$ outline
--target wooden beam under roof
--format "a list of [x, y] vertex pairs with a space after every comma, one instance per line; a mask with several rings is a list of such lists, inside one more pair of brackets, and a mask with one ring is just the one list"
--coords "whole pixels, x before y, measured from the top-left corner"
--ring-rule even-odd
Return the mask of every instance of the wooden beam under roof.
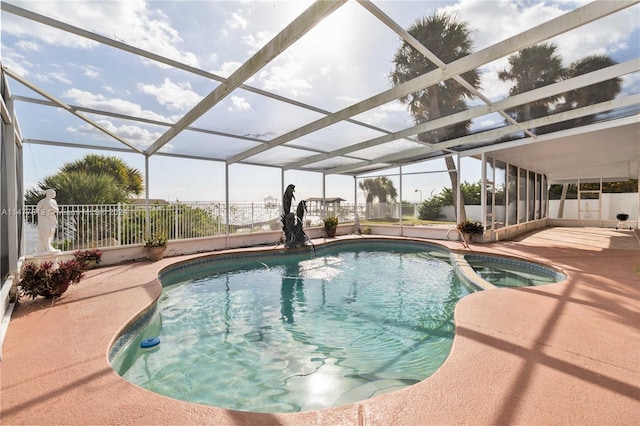
[[621, 0], [613, 0], [604, 2], [593, 2], [523, 32], [493, 45], [448, 64], [446, 69], [437, 69], [359, 102], [348, 107], [277, 137], [267, 143], [247, 150], [232, 157], [227, 161], [228, 165], [241, 161], [252, 156], [328, 126], [345, 120], [394, 100], [481, 66], [515, 52], [571, 30], [629, 7], [640, 2], [640, 0], [627, 1]]
[[127, 146], [138, 153], [143, 153], [141, 150], [131, 143], [120, 137], [74, 109], [70, 106], [47, 92], [31, 83], [12, 71], [5, 67], [3, 69], [6, 74], [26, 87], [41, 95], [65, 110], [84, 121], [95, 128]]
[[[222, 83], [227, 83], [227, 78], [215, 74], [195, 67], [131, 45], [97, 34], [34, 12], [21, 8], [6, 2], [0, 2], [1, 10], [78, 36], [145, 58], [203, 77]], [[311, 111], [324, 115], [330, 115], [329, 111], [277, 94], [242, 83], [239, 88], [258, 95]], [[392, 133], [387, 130], [374, 125], [353, 119], [347, 119], [350, 123], [384, 133]]]
[[[325, 171], [325, 174], [335, 174], [344, 173], [354, 169], [377, 163], [400, 163], [414, 160], [420, 156], [465, 144], [471, 144], [521, 131], [521, 127], [525, 126], [529, 128], [538, 127], [585, 116], [608, 111], [619, 108], [640, 104], [640, 95], [632, 95], [622, 98], [608, 101], [527, 121], [516, 125], [512, 125], [464, 136], [415, 149], [392, 154], [350, 165], [341, 166]], [[536, 140], [533, 138], [524, 138], [531, 142]], [[638, 117], [632, 117], [635, 121]]]
[[146, 152], [150, 156], [161, 148], [183, 130], [208, 111], [276, 57], [309, 31], [325, 17], [329, 15], [346, 2], [346, 0], [326, 1], [318, 0], [295, 19], [271, 40], [228, 77], [226, 82], [219, 85], [188, 112], [173, 126], [157, 139]]
[[[350, 153], [428, 131], [448, 126], [495, 112], [511, 108], [537, 100], [565, 93], [570, 91], [614, 78], [640, 71], [640, 59], [634, 59], [595, 71], [506, 98], [491, 105], [483, 105], [416, 125], [410, 128], [395, 132], [391, 134], [378, 137], [326, 153], [315, 155], [303, 160], [285, 165], [284, 170], [296, 169], [314, 163]], [[513, 125], [521, 125], [517, 123]]]

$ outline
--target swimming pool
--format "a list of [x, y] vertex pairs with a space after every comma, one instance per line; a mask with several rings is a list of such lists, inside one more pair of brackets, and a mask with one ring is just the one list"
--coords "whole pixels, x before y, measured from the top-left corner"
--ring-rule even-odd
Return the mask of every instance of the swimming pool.
[[465, 259], [479, 276], [486, 280], [497, 287], [523, 287], [544, 285], [564, 280], [567, 277], [562, 273], [548, 267], [541, 265], [516, 259], [476, 254], [464, 255]]
[[[454, 271], [448, 251], [430, 243], [382, 241], [353, 242], [321, 246], [314, 258], [308, 251], [284, 251], [277, 255], [253, 254], [208, 257], [169, 268], [160, 275], [164, 289], [157, 306], [138, 321], [111, 351], [112, 365], [124, 378], [149, 390], [178, 399], [233, 409], [263, 412], [295, 412], [342, 405], [410, 386], [434, 373], [444, 362], [450, 351], [454, 333], [453, 310], [458, 300], [474, 291]], [[151, 349], [139, 349], [140, 340], [157, 335], [162, 343]]]

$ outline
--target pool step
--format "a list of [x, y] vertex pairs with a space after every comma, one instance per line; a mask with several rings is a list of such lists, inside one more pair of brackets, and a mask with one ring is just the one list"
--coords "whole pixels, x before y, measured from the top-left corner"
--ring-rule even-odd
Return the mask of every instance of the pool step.
[[371, 374], [354, 376], [368, 381], [368, 382], [357, 386], [342, 394], [335, 402], [333, 406], [339, 406], [363, 400], [402, 389], [417, 383], [424, 378], [410, 374], [394, 373], [380, 373], [378, 374]]

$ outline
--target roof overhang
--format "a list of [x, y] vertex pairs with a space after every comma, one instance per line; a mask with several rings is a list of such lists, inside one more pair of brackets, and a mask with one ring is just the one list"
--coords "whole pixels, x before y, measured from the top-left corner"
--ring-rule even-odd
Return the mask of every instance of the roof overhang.
[[640, 126], [637, 116], [600, 123], [546, 135], [539, 136], [535, 139], [529, 138], [505, 144], [498, 149], [485, 149], [486, 154], [496, 159], [546, 174], [551, 183], [598, 178], [609, 179], [621, 179], [638, 178], [640, 161]]

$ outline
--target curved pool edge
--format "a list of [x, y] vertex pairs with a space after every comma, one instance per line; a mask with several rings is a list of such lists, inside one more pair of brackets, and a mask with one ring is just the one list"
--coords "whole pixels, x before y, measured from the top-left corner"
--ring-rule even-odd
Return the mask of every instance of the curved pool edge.
[[[132, 345], [136, 345], [144, 338], [155, 337], [148, 333], [144, 334], [139, 331], [145, 330], [157, 313], [157, 305], [163, 286], [163, 278], [174, 272], [204, 264], [214, 264], [219, 262], [245, 260], [267, 256], [289, 256], [321, 255], [323, 251], [342, 246], [347, 247], [362, 244], [380, 244], [384, 245], [410, 243], [448, 252], [451, 263], [454, 270], [463, 284], [474, 292], [499, 289], [476, 273], [465, 257], [469, 255], [475, 255], [510, 258], [520, 262], [535, 264], [558, 273], [556, 268], [546, 266], [526, 259], [468, 250], [456, 250], [434, 241], [417, 238], [397, 237], [359, 237], [336, 239], [325, 239], [318, 244], [296, 248], [285, 248], [281, 246], [260, 247], [249, 249], [237, 249], [206, 253], [201, 253], [163, 265], [157, 272], [155, 281], [161, 287], [155, 299], [122, 326], [110, 344], [107, 357], [109, 364], [116, 373], [120, 374], [118, 366], [123, 362], [113, 365], [120, 354]], [[447, 361], [446, 360], [432, 375], [437, 373]]]
[[157, 304], [163, 287], [162, 278], [170, 273], [198, 265], [229, 260], [233, 261], [270, 256], [289, 256], [304, 255], [323, 251], [323, 247], [346, 246], [363, 243], [393, 243], [412, 242], [417, 244], [434, 247], [451, 252], [447, 247], [429, 240], [415, 238], [391, 237], [366, 237], [362, 236], [346, 238], [325, 239], [320, 242], [316, 242], [313, 246], [306, 246], [298, 248], [286, 248], [282, 245], [274, 246], [225, 250], [191, 255], [184, 259], [170, 261], [172, 258], [163, 258], [163, 264], [157, 271], [155, 280], [160, 289], [155, 299], [133, 316], [119, 329], [107, 348], [107, 360], [110, 366], [117, 372], [113, 365], [114, 361], [122, 351], [141, 338], [153, 336], [144, 336], [139, 334], [149, 323], [157, 310]]
[[[2, 417], [5, 424], [39, 424], [45, 417], [50, 424], [86, 424], [89, 418], [93, 424], [280, 424], [284, 425], [421, 424], [508, 424], [535, 422], [541, 424], [636, 424], [640, 403], [637, 398], [639, 375], [630, 363], [633, 355], [629, 341], [638, 341], [637, 328], [629, 327], [638, 311], [628, 309], [630, 297], [639, 301], [640, 295], [632, 268], [638, 261], [638, 251], [582, 246], [578, 249], [562, 247], [562, 251], [547, 249], [548, 241], [562, 241], [556, 230], [548, 229], [543, 244], [537, 242], [483, 245], [482, 249], [500, 255], [510, 253], [521, 258], [554, 265], [570, 272], [568, 282], [519, 291], [481, 292], [472, 296], [460, 312], [465, 322], [463, 331], [446, 364], [437, 374], [403, 391], [399, 391], [350, 405], [320, 411], [270, 415], [233, 411], [174, 400], [143, 390], [124, 380], [109, 368], [105, 354], [107, 345], [118, 329], [147, 303], [147, 294], [160, 284], [149, 285], [164, 261], [153, 264], [142, 262], [102, 267], [89, 272], [80, 286], [75, 286], [51, 308], [44, 300], [28, 301], [14, 314], [4, 347], [2, 362]], [[579, 333], [586, 321], [591, 332]], [[503, 315], [494, 315], [504, 307], [509, 309]]]
[[450, 259], [454, 269], [463, 283], [474, 292], [500, 289], [477, 274], [465, 257], [469, 255], [484, 255], [492, 257], [504, 257], [527, 263], [535, 264], [564, 275], [566, 280], [567, 274], [555, 267], [545, 265], [523, 258], [479, 251], [465, 250], [457, 250], [435, 241], [408, 237], [364, 236], [352, 237], [347, 238], [325, 239], [310, 246], [295, 248], [286, 248], [282, 245], [265, 247], [243, 248], [191, 255], [186, 259], [177, 260], [167, 263], [172, 258], [166, 258], [163, 266], [157, 272], [156, 281], [160, 288], [156, 298], [135, 315], [120, 328], [110, 343], [107, 352], [107, 360], [114, 370], [113, 363], [120, 353], [132, 344], [145, 337], [154, 337], [141, 335], [140, 331], [148, 325], [157, 310], [157, 303], [164, 285], [161, 281], [163, 277], [182, 268], [186, 269], [196, 265], [226, 261], [248, 260], [268, 256], [290, 256], [322, 253], [325, 248], [360, 244], [366, 241], [366, 244], [378, 243], [382, 244], [411, 242], [417, 245], [431, 246], [449, 252]]

